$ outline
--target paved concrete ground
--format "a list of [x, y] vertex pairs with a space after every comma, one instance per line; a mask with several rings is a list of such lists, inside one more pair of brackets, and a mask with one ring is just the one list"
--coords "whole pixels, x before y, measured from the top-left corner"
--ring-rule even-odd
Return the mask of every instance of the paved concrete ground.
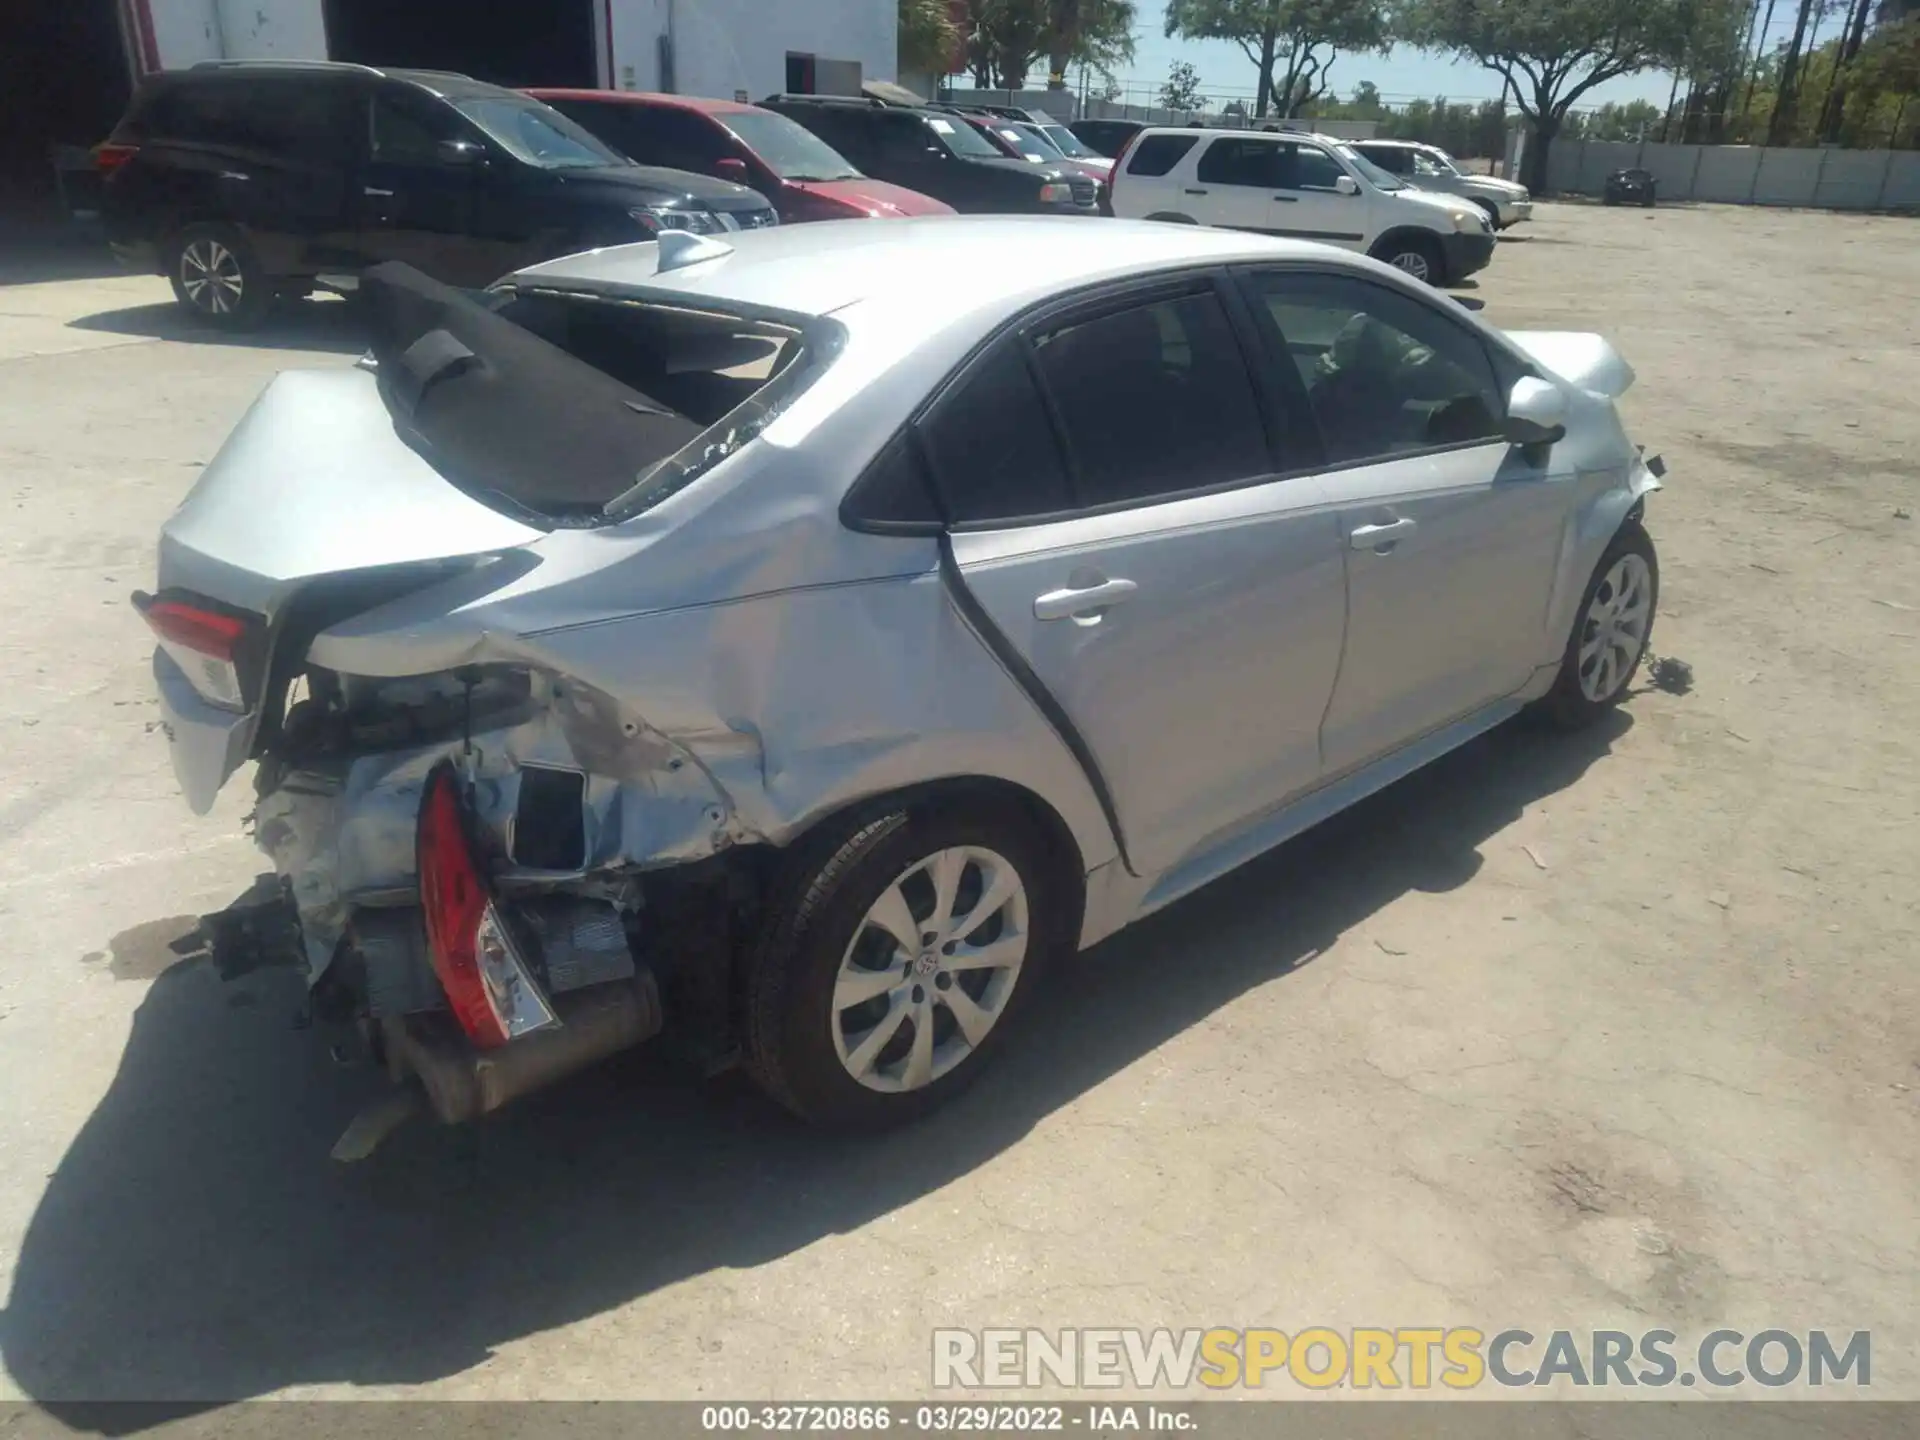
[[0, 1356], [0, 1392], [48, 1400], [348, 1394], [460, 1397], [839, 1396], [922, 1393], [932, 1325], [1440, 1325], [1872, 1330], [1875, 1393], [1917, 1396], [1920, 1028], [1913, 996], [1920, 624], [1913, 486], [1920, 447], [1920, 230], [1896, 220], [1708, 209], [1628, 212], [1549, 205], [1468, 292], [1502, 325], [1607, 329], [1640, 371], [1627, 418], [1673, 470], [1652, 511], [1666, 582], [1655, 650], [1692, 664], [1691, 694], [1643, 693], [1602, 733], [1572, 742], [1506, 730], [1099, 949], [1061, 975], [998, 1070], [951, 1111], [879, 1143], [832, 1142], [798, 1129], [739, 1084], [690, 1085], [639, 1057], [469, 1132], [407, 1131], [363, 1169], [335, 1170], [325, 1153], [368, 1087], [289, 1026], [298, 995], [259, 978], [226, 989], [168, 945], [255, 873], [238, 786], [203, 820], [178, 802], [148, 696], [145, 634], [124, 596], [148, 579], [154, 532], [268, 375], [287, 365], [342, 364], [355, 348], [337, 309], [311, 306], [250, 344], [212, 342], [175, 322], [157, 280], [109, 277], [0, 288], [0, 732], [9, 740], [0, 788]]

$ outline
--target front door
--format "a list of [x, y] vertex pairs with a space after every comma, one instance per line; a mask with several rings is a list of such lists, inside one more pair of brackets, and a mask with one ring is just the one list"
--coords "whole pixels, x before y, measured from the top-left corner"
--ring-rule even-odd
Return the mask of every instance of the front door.
[[1289, 474], [1224, 300], [1209, 276], [1114, 296], [1038, 320], [985, 357], [926, 423], [927, 450], [956, 528], [950, 540], [966, 589], [1083, 740], [1111, 797], [1134, 873], [1159, 874], [1208, 849], [1322, 778], [1318, 730], [1339, 663], [1345, 604], [1339, 529], [1311, 472]]
[[1337, 181], [1347, 173], [1337, 160], [1320, 146], [1304, 143], [1289, 143], [1284, 147], [1279, 180], [1274, 193], [1274, 225], [1278, 233], [1359, 250], [1365, 247], [1367, 201], [1362, 193], [1344, 194], [1337, 187]]
[[1247, 276], [1253, 307], [1301, 376], [1329, 461], [1318, 479], [1337, 516], [1347, 562], [1348, 613], [1345, 655], [1322, 733], [1328, 773], [1346, 771], [1518, 690], [1564, 641], [1545, 630], [1554, 572], [1573, 504], [1575, 473], [1559, 446], [1540, 457], [1503, 439], [1504, 389], [1488, 347], [1473, 329], [1398, 287], [1303, 269], [1276, 269]]
[[[531, 259], [525, 237], [508, 224], [518, 206], [502, 204], [499, 192], [513, 188], [516, 168], [448, 107], [402, 89], [377, 89], [371, 98], [368, 158], [359, 178], [359, 246], [367, 263], [402, 261], [445, 283], [481, 287]], [[477, 147], [458, 163], [441, 147], [447, 141], [462, 141]]]

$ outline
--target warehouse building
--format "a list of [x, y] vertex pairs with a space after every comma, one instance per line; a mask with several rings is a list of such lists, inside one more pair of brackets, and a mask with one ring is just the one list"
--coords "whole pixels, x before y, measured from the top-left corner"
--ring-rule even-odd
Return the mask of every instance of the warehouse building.
[[50, 178], [54, 148], [96, 143], [115, 122], [138, 75], [212, 59], [328, 59], [459, 71], [504, 84], [658, 90], [756, 100], [772, 92], [856, 93], [864, 81], [896, 77], [896, 0], [62, 0], [6, 6], [0, 25], [0, 179], [17, 187]]

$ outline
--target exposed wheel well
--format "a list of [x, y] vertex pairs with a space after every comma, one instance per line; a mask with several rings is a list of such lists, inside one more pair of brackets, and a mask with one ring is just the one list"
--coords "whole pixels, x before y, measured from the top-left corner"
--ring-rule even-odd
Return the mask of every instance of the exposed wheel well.
[[1501, 224], [1498, 204], [1489, 198], [1479, 196], [1466, 197], [1486, 213], [1491, 223], [1496, 230], [1500, 228]]
[[1144, 217], [1150, 221], [1193, 225], [1198, 223], [1193, 217], [1177, 212], [1157, 212]]

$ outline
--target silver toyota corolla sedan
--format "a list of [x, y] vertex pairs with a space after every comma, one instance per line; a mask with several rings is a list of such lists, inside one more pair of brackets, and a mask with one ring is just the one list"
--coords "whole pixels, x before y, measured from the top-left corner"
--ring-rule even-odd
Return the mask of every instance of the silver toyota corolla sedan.
[[1630, 443], [1613, 406], [1633, 372], [1594, 334], [1502, 332], [1377, 262], [1315, 245], [1149, 223], [983, 218], [813, 225], [717, 238], [684, 235], [547, 262], [475, 296], [384, 266], [363, 287], [374, 350], [358, 367], [284, 373], [267, 388], [161, 534], [157, 591], [135, 597], [160, 642], [153, 662], [178, 778], [198, 811], [251, 758], [258, 841], [277, 871], [205, 928], [223, 974], [284, 962], [305, 967], [317, 1017], [347, 1025], [444, 1120], [464, 1120], [663, 1030], [712, 1067], [740, 1060], [774, 1097], [810, 1120], [863, 1126], [911, 1116], [968, 1083], [1053, 959], [1103, 939], [1530, 706], [1577, 725], [1623, 698], [1655, 620], [1658, 569], [1641, 510], [1661, 468]]

